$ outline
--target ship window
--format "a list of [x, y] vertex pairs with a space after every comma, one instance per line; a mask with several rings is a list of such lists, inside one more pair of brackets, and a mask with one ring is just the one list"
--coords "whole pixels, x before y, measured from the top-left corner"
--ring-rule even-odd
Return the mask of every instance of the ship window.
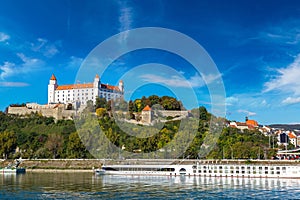
[[198, 173], [201, 173], [201, 170], [198, 170]]
[[246, 168], [243, 166], [240, 168], [243, 170]]
[[242, 171], [242, 174], [245, 174], [245, 171]]
[[265, 170], [268, 170], [268, 167], [265, 167]]
[[223, 171], [221, 170], [219, 170], [219, 173], [223, 173]]
[[194, 168], [193, 173], [196, 173], [196, 170]]
[[280, 170], [280, 167], [276, 167], [276, 170]]
[[240, 171], [236, 171], [237, 175], [239, 172]]
[[202, 172], [207, 173], [207, 171], [205, 170]]
[[262, 170], [262, 167], [259, 167], [259, 170]]
[[236, 165], [236, 169], [239, 169], [238, 165], [237, 167]]
[[268, 171], [265, 171], [265, 174], [268, 174]]
[[276, 174], [280, 174], [280, 171], [277, 171]]
[[219, 166], [219, 169], [222, 169], [222, 166]]

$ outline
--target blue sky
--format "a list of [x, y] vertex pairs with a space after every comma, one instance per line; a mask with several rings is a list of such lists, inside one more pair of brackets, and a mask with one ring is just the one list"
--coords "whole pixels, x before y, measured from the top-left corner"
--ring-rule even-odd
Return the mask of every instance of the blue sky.
[[[108, 0], [92, 1], [68, 0], [34, 1], [0, 1], [0, 109], [4, 110], [10, 103], [37, 102], [43, 104], [47, 102], [47, 84], [52, 73], [56, 74], [59, 84], [66, 84], [75, 82], [76, 76], [82, 62], [91, 51], [104, 40], [122, 31], [143, 27], [161, 27], [176, 30], [192, 38], [202, 45], [216, 64], [223, 80], [226, 93], [226, 117], [232, 120], [243, 121], [246, 115], [262, 124], [281, 123], [300, 123], [300, 2], [296, 0], [258, 1], [231, 1], [227, 0], [193, 1], [167, 0], [119, 1]], [[157, 50], [146, 50], [132, 52], [121, 57], [109, 66], [101, 78], [102, 83], [116, 84], [122, 75], [136, 66], [151, 63], [159, 63], [170, 66], [183, 75], [184, 79], [190, 82], [198, 98], [199, 104], [210, 108], [210, 98], [209, 93], [201, 77], [187, 61], [173, 54]], [[146, 82], [150, 80], [155, 83], [142, 86], [135, 91], [129, 91], [126, 95], [127, 100], [152, 94], [165, 95], [172, 95], [172, 91], [166, 87], [171, 85], [183, 90], [185, 86], [182, 82], [183, 78], [179, 76], [171, 76], [165, 73], [158, 73], [149, 67], [137, 72], [136, 78]], [[190, 102], [183, 101], [187, 108], [191, 108]]]

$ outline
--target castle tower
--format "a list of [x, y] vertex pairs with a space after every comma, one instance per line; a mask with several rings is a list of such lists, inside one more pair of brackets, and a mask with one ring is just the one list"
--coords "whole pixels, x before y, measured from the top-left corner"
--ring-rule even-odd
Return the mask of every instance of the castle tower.
[[151, 124], [153, 116], [152, 110], [151, 109], [149, 105], [147, 105], [142, 111], [142, 122], [149, 124]]
[[58, 86], [57, 84], [57, 80], [54, 74], [53, 73], [49, 81], [48, 88], [48, 104], [51, 103], [55, 103], [55, 91]]
[[124, 91], [124, 84], [122, 80], [119, 81], [119, 86], [118, 86], [120, 91], [123, 93]]
[[96, 103], [96, 97], [99, 96], [100, 91], [99, 90], [101, 82], [100, 83], [100, 78], [98, 74], [97, 73], [94, 79], [93, 86], [94, 89], [93, 102]]

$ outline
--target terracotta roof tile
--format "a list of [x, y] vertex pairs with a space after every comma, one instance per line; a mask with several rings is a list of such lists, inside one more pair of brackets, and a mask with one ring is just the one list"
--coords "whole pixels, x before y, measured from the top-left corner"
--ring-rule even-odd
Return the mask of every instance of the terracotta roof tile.
[[296, 138], [296, 136], [294, 134], [290, 133], [289, 132], [288, 137], [292, 139]]
[[50, 79], [51, 80], [57, 80], [54, 74], [53, 73]]
[[257, 127], [258, 125], [257, 121], [253, 120], [247, 120], [246, 123], [247, 125], [251, 125]]
[[[61, 85], [57, 87], [57, 90], [64, 90], [77, 89], [88, 88], [92, 88], [94, 87], [93, 83], [87, 83], [83, 84], [75, 84], [65, 85]], [[101, 84], [101, 88], [105, 88], [111, 90], [120, 91], [118, 87], [117, 86], [113, 86], [105, 84]]]
[[66, 85], [62, 85], [57, 87], [57, 90], [65, 90], [76, 89], [89, 88], [93, 88], [93, 83], [87, 83], [85, 84], [76, 84]]
[[145, 108], [141, 111], [151, 111], [151, 109], [149, 105], [145, 106]]

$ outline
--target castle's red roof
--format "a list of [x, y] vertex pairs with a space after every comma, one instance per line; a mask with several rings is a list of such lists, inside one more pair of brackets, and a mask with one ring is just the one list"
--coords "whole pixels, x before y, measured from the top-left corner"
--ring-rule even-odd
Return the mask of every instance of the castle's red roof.
[[50, 79], [51, 80], [57, 80], [54, 74], [53, 73]]

